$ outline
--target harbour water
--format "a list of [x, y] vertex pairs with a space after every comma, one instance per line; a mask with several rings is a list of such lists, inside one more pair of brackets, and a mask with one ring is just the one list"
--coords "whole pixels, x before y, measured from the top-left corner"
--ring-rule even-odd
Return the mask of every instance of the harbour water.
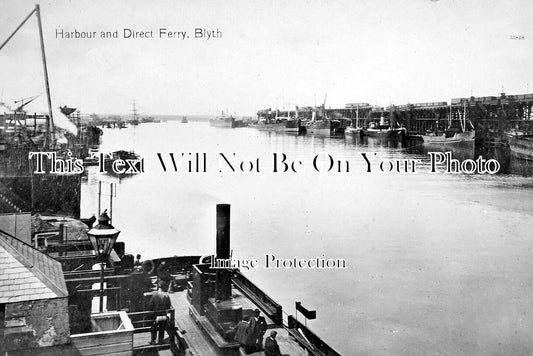
[[[300, 301], [307, 309], [317, 309], [317, 319], [306, 324], [343, 355], [411, 355], [444, 354], [454, 355], [529, 354], [533, 353], [533, 272], [533, 218], [533, 182], [531, 177], [517, 174], [430, 174], [429, 149], [418, 147], [406, 149], [401, 143], [349, 137], [336, 138], [263, 132], [247, 128], [233, 129], [212, 128], [207, 122], [170, 122], [104, 130], [100, 151], [133, 150], [144, 158], [146, 172], [122, 179], [99, 173], [92, 166], [82, 188], [81, 216], [87, 217], [98, 212], [98, 181], [102, 181], [102, 209], [109, 208], [109, 183], [117, 183], [116, 195], [113, 199], [113, 225], [121, 231], [120, 240], [125, 241], [127, 252], [150, 258], [176, 255], [211, 254], [215, 252], [215, 203], [231, 203], [231, 241], [234, 258], [259, 260], [259, 267], [243, 272], [285, 307], [287, 313], [294, 314], [294, 301]], [[332, 258], [346, 260], [347, 269], [264, 269], [264, 254], [272, 254], [279, 258]], [[170, 152], [207, 154], [206, 172], [188, 172], [188, 163], [184, 162], [178, 173], [163, 170], [157, 156]], [[416, 172], [384, 173], [374, 164], [370, 173], [362, 152], [388, 164], [406, 159], [417, 161]], [[297, 171], [273, 172], [273, 153], [285, 154], [287, 159], [303, 162], [294, 166]], [[247, 162], [242, 167], [253, 172], [232, 171], [224, 161], [219, 162], [219, 152], [231, 157], [233, 153]], [[523, 165], [498, 155], [503, 170], [523, 173]], [[470, 146], [452, 152], [456, 159], [477, 158]], [[327, 167], [330, 155], [336, 161], [332, 172], [317, 172], [312, 161], [318, 153], [317, 167]], [[341, 172], [337, 171], [336, 160], [341, 160]], [[349, 161], [349, 173], [345, 161]]]

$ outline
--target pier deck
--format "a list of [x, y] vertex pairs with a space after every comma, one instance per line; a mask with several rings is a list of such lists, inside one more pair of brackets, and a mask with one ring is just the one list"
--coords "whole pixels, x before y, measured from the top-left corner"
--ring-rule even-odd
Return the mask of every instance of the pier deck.
[[[206, 333], [196, 321], [191, 317], [189, 309], [190, 305], [186, 297], [186, 291], [169, 294], [175, 313], [176, 325], [180, 331], [184, 332], [181, 336], [186, 342], [188, 346], [187, 355], [191, 355], [214, 356], [223, 355], [224, 353], [208, 340]], [[265, 334], [265, 338], [268, 336], [271, 330], [277, 330], [277, 340], [282, 354], [288, 354], [292, 356], [306, 356], [308, 354], [285, 329], [277, 326], [270, 319], [266, 318], [269, 330]], [[258, 307], [254, 304], [235, 289], [233, 289], [234, 298], [236, 298], [243, 307], [243, 309], [254, 309]], [[249, 354], [245, 354], [242, 348], [239, 351], [241, 355], [263, 356], [265, 352], [257, 352]]]
[[184, 291], [170, 294], [171, 303], [175, 311], [175, 319], [176, 325], [180, 331], [185, 333], [181, 335], [185, 340], [188, 346], [187, 355], [196, 355], [215, 356], [219, 355], [218, 351], [215, 346], [208, 342], [203, 332], [193, 319], [189, 315], [189, 304], [186, 298], [186, 292]]

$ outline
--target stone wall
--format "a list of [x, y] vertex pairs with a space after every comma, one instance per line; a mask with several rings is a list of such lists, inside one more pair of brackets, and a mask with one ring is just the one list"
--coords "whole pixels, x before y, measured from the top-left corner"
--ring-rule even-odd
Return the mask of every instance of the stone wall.
[[17, 350], [39, 347], [46, 347], [64, 344], [70, 342], [70, 337], [68, 311], [67, 298], [57, 298], [55, 299], [46, 299], [33, 301], [12, 303], [6, 305], [6, 309], [5, 318], [6, 322], [5, 337], [6, 345], [8, 350]]

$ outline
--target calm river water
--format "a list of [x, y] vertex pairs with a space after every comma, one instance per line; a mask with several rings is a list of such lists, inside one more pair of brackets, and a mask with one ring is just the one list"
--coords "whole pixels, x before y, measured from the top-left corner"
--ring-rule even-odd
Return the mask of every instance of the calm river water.
[[[100, 151], [133, 150], [145, 158], [145, 172], [122, 180], [92, 171], [82, 189], [82, 217], [97, 213], [98, 181], [103, 181], [102, 208], [109, 207], [109, 182], [117, 183], [116, 197], [113, 201], [113, 225], [122, 231], [118, 239], [125, 241], [127, 252], [149, 258], [178, 255], [215, 253], [215, 204], [231, 203], [231, 241], [234, 258], [259, 259], [260, 267], [244, 272], [283, 306], [286, 312], [294, 314], [294, 301], [301, 301], [306, 308], [317, 310], [317, 319], [308, 322], [308, 326], [344, 355], [510, 354], [516, 355], [533, 353], [533, 181], [531, 177], [512, 174], [430, 174], [428, 149], [417, 147], [408, 150], [399, 143], [355, 139], [269, 133], [248, 129], [218, 129], [204, 122], [181, 123], [177, 121], [141, 125], [124, 129], [105, 129]], [[341, 258], [346, 260], [347, 269], [264, 269], [264, 254], [272, 254], [279, 258]], [[186, 161], [178, 173], [162, 171], [157, 152], [205, 153], [207, 172], [189, 173]], [[253, 162], [256, 171], [259, 158], [259, 172], [232, 172], [223, 161], [219, 173], [218, 152]], [[377, 165], [381, 160], [396, 162], [405, 159], [416, 160], [416, 173], [382, 173]], [[289, 160], [301, 161], [297, 172], [273, 172], [273, 152], [285, 154]], [[321, 152], [318, 167], [326, 168], [328, 154], [341, 162], [342, 172], [319, 173], [313, 167], [313, 158]], [[472, 148], [453, 151], [453, 158], [474, 158]], [[369, 174], [362, 152], [376, 158]], [[498, 156], [505, 171], [518, 164]]]

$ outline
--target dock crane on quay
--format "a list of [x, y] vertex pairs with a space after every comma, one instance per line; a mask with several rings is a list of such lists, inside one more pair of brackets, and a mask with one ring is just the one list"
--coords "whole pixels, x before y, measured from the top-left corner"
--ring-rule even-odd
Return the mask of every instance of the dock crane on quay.
[[47, 65], [44, 41], [43, 36], [42, 25], [40, 11], [40, 6], [38, 3], [35, 7], [11, 34], [0, 46], [0, 52], [14, 36], [30, 18], [31, 16], [35, 14], [37, 18], [39, 33], [40, 45], [45, 87], [46, 96], [48, 109], [48, 115], [46, 129], [46, 136], [45, 147], [49, 147], [53, 143], [54, 139], [54, 122], [51, 99]]

